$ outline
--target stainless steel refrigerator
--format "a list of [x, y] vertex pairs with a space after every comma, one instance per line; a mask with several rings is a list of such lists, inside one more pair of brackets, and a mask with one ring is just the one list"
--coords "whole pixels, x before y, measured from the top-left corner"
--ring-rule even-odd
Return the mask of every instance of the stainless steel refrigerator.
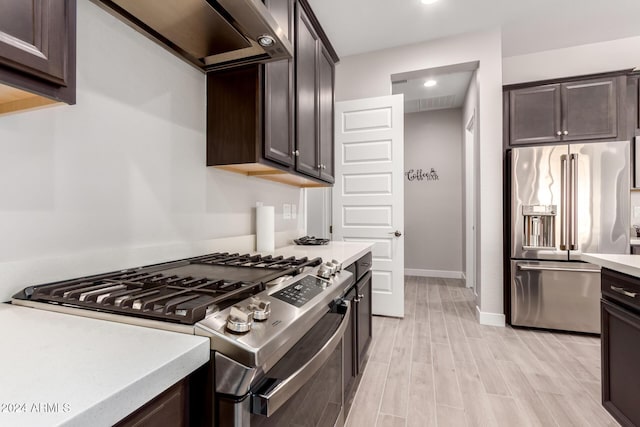
[[630, 143], [625, 141], [514, 148], [511, 155], [511, 323], [515, 325], [594, 333], [600, 333], [600, 267], [579, 261], [581, 253], [630, 253]]

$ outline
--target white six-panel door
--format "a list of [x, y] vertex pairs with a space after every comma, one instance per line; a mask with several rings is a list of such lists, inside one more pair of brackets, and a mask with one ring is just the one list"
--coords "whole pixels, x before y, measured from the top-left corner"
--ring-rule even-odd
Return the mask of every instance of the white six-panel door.
[[404, 234], [403, 159], [404, 129], [403, 94], [382, 97], [336, 102], [335, 107], [336, 180], [333, 191], [333, 240], [373, 242], [373, 314], [400, 317], [404, 316]]

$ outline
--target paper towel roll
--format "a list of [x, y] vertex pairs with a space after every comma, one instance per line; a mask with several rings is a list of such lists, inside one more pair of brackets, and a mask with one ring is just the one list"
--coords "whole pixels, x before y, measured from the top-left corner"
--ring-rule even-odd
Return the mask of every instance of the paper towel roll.
[[256, 250], [259, 252], [273, 252], [275, 248], [275, 223], [274, 219], [275, 215], [275, 211], [273, 206], [261, 206], [256, 208]]

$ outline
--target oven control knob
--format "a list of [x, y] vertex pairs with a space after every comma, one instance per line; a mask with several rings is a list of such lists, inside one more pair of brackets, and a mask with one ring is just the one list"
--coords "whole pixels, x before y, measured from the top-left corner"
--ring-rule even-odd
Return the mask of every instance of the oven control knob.
[[330, 269], [331, 273], [332, 276], [336, 274], [337, 270], [337, 266], [331, 262], [326, 262], [326, 264], [325, 265]]
[[320, 277], [325, 279], [329, 279], [330, 278], [332, 274], [331, 267], [327, 266], [326, 264], [322, 264], [319, 268], [317, 274]]
[[253, 312], [238, 306], [232, 306], [229, 315], [227, 319], [226, 328], [230, 331], [236, 333], [245, 333], [250, 331], [253, 321]]
[[270, 314], [270, 302], [261, 300], [255, 297], [252, 297], [248, 309], [253, 312], [253, 319], [257, 321], [263, 321], [268, 319]]

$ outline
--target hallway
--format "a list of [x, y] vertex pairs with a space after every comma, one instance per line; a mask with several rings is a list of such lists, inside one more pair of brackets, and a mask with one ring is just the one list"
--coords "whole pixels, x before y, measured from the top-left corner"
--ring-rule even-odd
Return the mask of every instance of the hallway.
[[449, 426], [618, 426], [600, 404], [600, 340], [596, 337], [479, 325], [476, 320], [472, 291], [464, 287], [463, 280], [405, 276], [405, 319], [373, 317], [374, 336], [367, 365], [347, 421], [348, 427], [390, 426], [396, 427]]

